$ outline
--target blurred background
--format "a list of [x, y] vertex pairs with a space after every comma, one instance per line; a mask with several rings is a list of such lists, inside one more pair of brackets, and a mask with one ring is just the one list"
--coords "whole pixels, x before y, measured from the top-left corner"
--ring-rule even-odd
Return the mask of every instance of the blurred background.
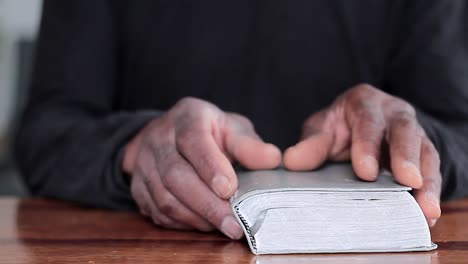
[[15, 168], [12, 158], [11, 145], [14, 131], [19, 113], [21, 112], [26, 95], [26, 90], [29, 80], [34, 49], [34, 44], [40, 20], [41, 4], [42, 0], [0, 0], [0, 195], [8, 195], [27, 196], [27, 192]]

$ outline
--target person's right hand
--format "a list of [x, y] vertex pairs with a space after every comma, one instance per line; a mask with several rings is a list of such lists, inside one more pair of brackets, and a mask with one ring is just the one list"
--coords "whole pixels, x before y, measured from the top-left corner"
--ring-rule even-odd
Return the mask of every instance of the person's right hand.
[[197, 229], [203, 231], [211, 231], [217, 228], [232, 239], [242, 238], [242, 230], [234, 217], [228, 200], [237, 189], [237, 178], [231, 162], [236, 161], [250, 169], [269, 169], [277, 167], [281, 161], [281, 153], [277, 147], [263, 142], [255, 132], [252, 123], [246, 118], [237, 114], [223, 112], [213, 104], [194, 98], [183, 98], [161, 117], [153, 120], [133, 138], [126, 148], [123, 163], [123, 170], [131, 176], [131, 193], [143, 214], [151, 217], [155, 224], [166, 228], [183, 229]]

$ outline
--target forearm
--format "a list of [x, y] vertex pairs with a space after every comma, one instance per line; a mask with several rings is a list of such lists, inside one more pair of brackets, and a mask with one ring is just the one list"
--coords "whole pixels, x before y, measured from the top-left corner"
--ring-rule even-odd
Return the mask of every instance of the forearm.
[[42, 111], [28, 111], [18, 132], [16, 143], [16, 157], [18, 164], [26, 183], [34, 195], [58, 198], [78, 202], [88, 205], [116, 209], [134, 209], [134, 203], [130, 195], [128, 180], [122, 169], [123, 152], [127, 142], [150, 120], [158, 116], [159, 112], [142, 112], [132, 113], [120, 112], [97, 118], [82, 115], [72, 114], [66, 111], [40, 110]]

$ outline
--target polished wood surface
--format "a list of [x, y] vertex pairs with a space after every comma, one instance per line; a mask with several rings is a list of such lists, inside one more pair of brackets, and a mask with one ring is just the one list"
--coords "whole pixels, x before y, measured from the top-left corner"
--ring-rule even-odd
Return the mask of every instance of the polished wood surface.
[[149, 221], [132, 212], [119, 212], [85, 208], [59, 201], [36, 199], [20, 200], [12, 198], [0, 198], [0, 263], [85, 263], [89, 264], [100, 263], [266, 263], [411, 263], [468, 263], [468, 199], [443, 203], [443, 216], [432, 232], [433, 241], [439, 245], [438, 249], [432, 252], [363, 254], [322, 254], [255, 256], [250, 251], [245, 241], [231, 241], [218, 233], [179, 232], [157, 228]]

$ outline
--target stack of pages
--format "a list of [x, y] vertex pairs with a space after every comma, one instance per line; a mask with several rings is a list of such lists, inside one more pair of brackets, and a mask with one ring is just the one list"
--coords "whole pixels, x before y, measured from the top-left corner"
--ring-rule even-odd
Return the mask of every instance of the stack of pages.
[[365, 182], [358, 179], [349, 164], [331, 164], [319, 170], [308, 172], [292, 172], [282, 169], [274, 170], [238, 172], [239, 186], [238, 190], [231, 200], [233, 210], [244, 231], [253, 254], [318, 253], [345, 252], [386, 252], [409, 251], [425, 251], [435, 249], [436, 245], [431, 242], [430, 232], [424, 216], [419, 206], [409, 192], [410, 188], [395, 183], [388, 172], [381, 173], [376, 182]]

